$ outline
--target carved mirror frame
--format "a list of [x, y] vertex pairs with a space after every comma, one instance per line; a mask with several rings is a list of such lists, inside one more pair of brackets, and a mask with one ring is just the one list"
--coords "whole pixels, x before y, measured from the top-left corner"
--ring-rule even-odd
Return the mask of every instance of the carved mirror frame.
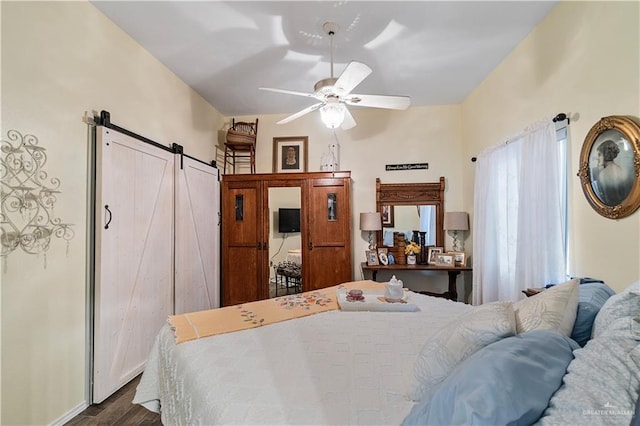
[[[640, 206], [640, 122], [636, 117], [626, 116], [608, 116], [600, 119], [590, 130], [586, 137], [582, 147], [578, 174], [584, 194], [592, 208], [602, 216], [612, 219], [618, 219], [626, 217], [635, 212]], [[613, 169], [606, 175], [607, 179], [600, 179], [600, 175], [606, 170]], [[609, 167], [603, 161], [609, 162], [613, 166]], [[605, 153], [608, 149], [613, 150]]]
[[[444, 231], [443, 227], [444, 215], [444, 200], [445, 178], [441, 176], [438, 182], [415, 183], [400, 183], [382, 184], [380, 178], [376, 178], [376, 211], [382, 213], [383, 206], [405, 206], [428, 205], [434, 205], [436, 209], [436, 246], [444, 247]], [[383, 247], [383, 231], [377, 231], [377, 241], [378, 247]], [[405, 236], [409, 238], [412, 236]]]

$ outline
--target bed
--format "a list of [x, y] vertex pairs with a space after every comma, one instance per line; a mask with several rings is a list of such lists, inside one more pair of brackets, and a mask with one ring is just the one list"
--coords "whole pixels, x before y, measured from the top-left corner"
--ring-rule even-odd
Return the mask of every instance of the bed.
[[[161, 414], [164, 425], [231, 424], [530, 424], [629, 424], [634, 414], [640, 382], [640, 281], [616, 296], [605, 284], [573, 280], [516, 303], [499, 302], [476, 307], [407, 291], [403, 311], [351, 309], [338, 302], [339, 308], [233, 332], [224, 332], [176, 343], [175, 323], [166, 325], [158, 335], [133, 401]], [[368, 280], [326, 290], [342, 296], [352, 288], [366, 287], [365, 294], [378, 300], [385, 288]], [[285, 304], [300, 294], [258, 302]]]

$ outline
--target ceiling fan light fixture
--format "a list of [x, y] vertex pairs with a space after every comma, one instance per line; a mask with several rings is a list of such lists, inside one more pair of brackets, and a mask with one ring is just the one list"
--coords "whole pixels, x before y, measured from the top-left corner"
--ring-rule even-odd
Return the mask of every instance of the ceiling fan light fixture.
[[321, 118], [323, 122], [328, 128], [332, 129], [337, 128], [341, 126], [344, 120], [345, 116], [345, 105], [341, 103], [337, 102], [328, 103], [320, 108]]

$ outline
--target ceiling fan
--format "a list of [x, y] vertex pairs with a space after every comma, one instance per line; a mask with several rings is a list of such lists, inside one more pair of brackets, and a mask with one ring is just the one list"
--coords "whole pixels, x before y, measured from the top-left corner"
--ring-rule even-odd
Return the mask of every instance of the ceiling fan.
[[366, 64], [355, 61], [350, 62], [338, 78], [333, 77], [333, 37], [338, 29], [338, 25], [332, 22], [328, 22], [323, 25], [323, 30], [329, 35], [331, 42], [331, 77], [318, 81], [314, 86], [314, 93], [309, 93], [271, 88], [258, 88], [262, 90], [314, 98], [320, 101], [277, 122], [277, 124], [285, 124], [311, 112], [319, 109], [324, 123], [330, 128], [340, 127], [345, 130], [355, 127], [356, 123], [346, 105], [402, 110], [408, 108], [410, 104], [410, 97], [404, 96], [372, 95], [355, 94], [350, 92], [367, 77], [373, 71]]

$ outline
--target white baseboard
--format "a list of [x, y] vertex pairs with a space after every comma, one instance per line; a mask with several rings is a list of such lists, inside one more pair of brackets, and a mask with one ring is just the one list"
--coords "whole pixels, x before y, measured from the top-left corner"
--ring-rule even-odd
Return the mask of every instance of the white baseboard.
[[68, 412], [58, 419], [52, 422], [50, 426], [61, 426], [65, 424], [71, 420], [82, 412], [89, 407], [88, 403], [84, 400], [83, 402]]

